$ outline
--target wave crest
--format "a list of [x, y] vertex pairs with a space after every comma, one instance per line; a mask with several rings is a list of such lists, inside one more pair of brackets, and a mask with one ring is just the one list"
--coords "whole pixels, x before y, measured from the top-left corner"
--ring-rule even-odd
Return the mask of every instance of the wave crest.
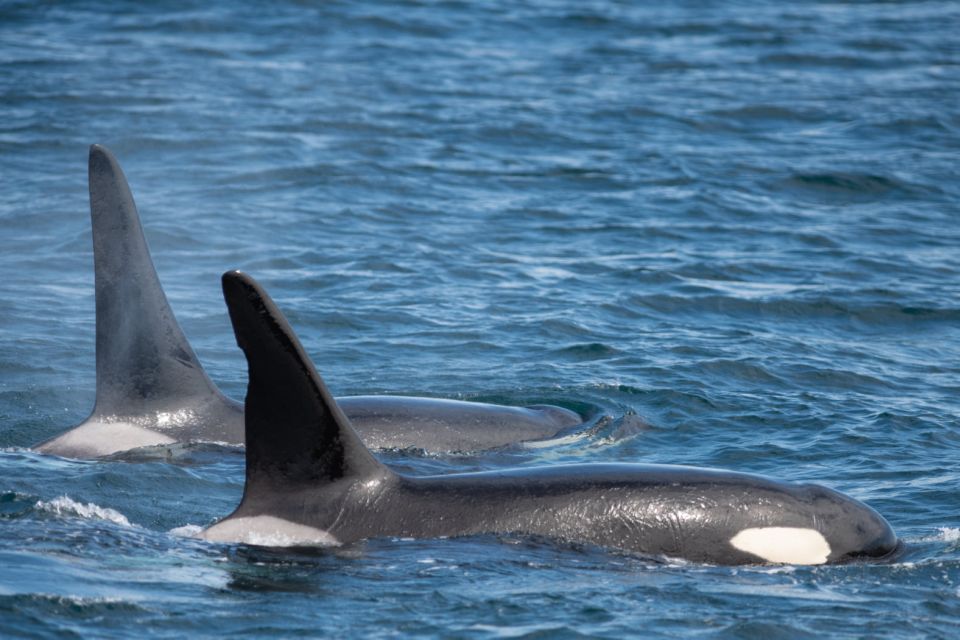
[[113, 509], [101, 507], [93, 503], [80, 503], [64, 495], [49, 501], [39, 501], [35, 504], [35, 508], [58, 516], [64, 516], [103, 520], [124, 526], [131, 526], [129, 520], [121, 513]]

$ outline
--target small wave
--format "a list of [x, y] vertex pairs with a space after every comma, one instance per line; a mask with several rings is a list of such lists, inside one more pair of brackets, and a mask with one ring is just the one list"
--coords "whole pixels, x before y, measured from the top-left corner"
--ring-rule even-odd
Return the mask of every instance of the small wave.
[[894, 39], [888, 38], [857, 38], [844, 41], [845, 45], [851, 48], [871, 52], [900, 52], [908, 50], [906, 46]]
[[31, 512], [33, 506], [37, 497], [14, 491], [5, 491], [0, 494], [0, 519], [13, 519], [21, 517]]
[[920, 321], [933, 323], [956, 322], [960, 316], [960, 308], [904, 305], [897, 300], [884, 300], [862, 303], [849, 301], [871, 292], [854, 290], [844, 291], [840, 290], [798, 298], [775, 295], [746, 297], [744, 293], [735, 293], [735, 289], [729, 288], [729, 295], [712, 294], [693, 296], [658, 294], [633, 295], [624, 299], [627, 303], [675, 318], [683, 314], [716, 314], [727, 317], [772, 318], [803, 318], [808, 322], [848, 322], [855, 321], [865, 326], [886, 326], [909, 322], [913, 327]]
[[203, 531], [203, 527], [198, 525], [191, 524], [187, 524], [182, 526], [171, 529], [168, 533], [176, 537], [195, 538], [199, 533]]
[[952, 543], [960, 541], [960, 528], [950, 527], [938, 527], [938, 533], [926, 539], [933, 541]]
[[794, 67], [820, 67], [832, 69], [839, 68], [855, 69], [872, 68], [883, 66], [880, 62], [874, 59], [862, 56], [809, 54], [803, 53], [777, 53], [763, 56], [759, 59], [761, 63]]
[[532, 278], [541, 281], [554, 280], [559, 280], [576, 277], [573, 272], [563, 269], [553, 267], [540, 266], [531, 268], [525, 273]]
[[539, 623], [523, 625], [507, 625], [501, 626], [490, 624], [472, 624], [467, 630], [473, 631], [496, 638], [503, 638], [507, 639], [514, 638], [563, 636], [572, 632], [576, 633], [574, 629], [569, 626], [552, 623]]
[[550, 448], [562, 445], [574, 444], [589, 437], [588, 432], [580, 432], [572, 434], [545, 440], [528, 441], [520, 444], [520, 448], [533, 450]]
[[776, 185], [778, 189], [783, 186], [794, 191], [812, 196], [834, 200], [840, 197], [861, 201], [893, 196], [907, 196], [929, 191], [932, 187], [912, 183], [893, 176], [841, 171], [830, 171], [828, 172], [798, 172], [787, 177], [781, 183]]
[[777, 105], [759, 104], [755, 105], [747, 105], [734, 108], [717, 109], [708, 112], [712, 115], [723, 118], [748, 121], [754, 123], [758, 120], [768, 120], [780, 122], [816, 122], [822, 120], [824, 116], [821, 112], [801, 110]]
[[6, 604], [11, 603], [20, 606], [39, 606], [47, 608], [53, 611], [68, 611], [74, 614], [95, 614], [109, 612], [116, 613], [126, 611], [133, 613], [141, 613], [145, 610], [134, 602], [130, 602], [130, 596], [91, 596], [65, 595], [53, 593], [19, 593], [17, 594], [3, 594], [0, 598], [0, 603]]
[[904, 186], [898, 181], [888, 177], [876, 175], [841, 172], [834, 172], [830, 173], [803, 173], [792, 175], [788, 182], [796, 186], [817, 190], [844, 191], [856, 193], [881, 194]]
[[582, 361], [597, 360], [605, 359], [620, 354], [619, 350], [612, 346], [597, 342], [574, 344], [555, 351], [556, 355]]
[[85, 504], [77, 502], [67, 496], [61, 496], [49, 501], [38, 501], [35, 506], [36, 509], [59, 516], [72, 516], [87, 519], [96, 519], [108, 521], [124, 526], [131, 526], [129, 520], [119, 512], [109, 508], [104, 508], [92, 503]]

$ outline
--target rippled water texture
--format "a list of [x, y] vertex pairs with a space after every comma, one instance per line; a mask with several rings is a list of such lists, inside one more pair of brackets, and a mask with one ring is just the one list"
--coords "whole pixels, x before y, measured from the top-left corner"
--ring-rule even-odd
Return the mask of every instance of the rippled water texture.
[[[151, 637], [258, 635], [497, 637], [956, 637], [960, 620], [960, 224], [960, 8], [954, 3], [628, 3], [558, 1], [546, 3], [275, 3], [247, 9], [228, 3], [0, 3], [0, 630], [1, 635]], [[396, 452], [383, 455], [394, 467], [413, 474], [581, 461], [643, 461], [715, 466], [826, 483], [882, 511], [908, 545], [893, 564], [811, 568], [722, 568], [671, 563], [530, 539], [379, 540], [333, 553], [216, 546], [183, 537], [231, 511], [242, 490], [243, 455], [214, 448], [91, 463], [40, 456], [24, 448], [85, 418], [94, 396], [93, 271], [86, 185], [86, 148], [96, 141], [112, 147], [130, 178], [161, 279], [185, 331], [212, 377], [233, 397], [243, 397], [246, 372], [218, 290], [222, 271], [242, 267], [271, 290], [335, 393], [401, 393], [514, 403], [556, 402], [592, 417], [596, 428], [570, 443], [447, 458]]]

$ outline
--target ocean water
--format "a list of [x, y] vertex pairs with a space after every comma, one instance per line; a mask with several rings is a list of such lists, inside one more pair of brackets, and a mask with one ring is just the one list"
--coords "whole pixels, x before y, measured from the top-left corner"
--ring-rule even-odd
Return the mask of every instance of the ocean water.
[[[957, 637], [960, 618], [960, 6], [951, 2], [648, 3], [596, 2], [276, 2], [258, 7], [184, 0], [173, 2], [0, 2], [0, 633], [6, 637], [400, 636], [484, 638], [681, 637], [690, 638]], [[209, 445], [90, 463], [38, 455], [28, 447], [81, 421], [92, 407], [95, 386], [93, 276], [85, 158], [92, 142], [114, 150], [131, 181], [157, 268], [178, 318], [211, 376], [228, 394], [242, 399], [247, 368], [234, 341], [219, 290], [219, 274], [238, 267], [260, 279], [284, 311], [334, 392], [426, 395], [519, 404], [550, 401], [581, 412], [591, 424], [579, 437], [538, 447], [445, 456], [385, 451], [381, 459], [411, 475], [574, 462], [655, 462], [720, 467], [826, 484], [863, 500], [885, 515], [906, 543], [895, 562], [814, 568], [702, 566], [538, 539], [377, 540], [337, 550], [287, 550], [205, 544], [188, 535], [230, 512], [242, 492], [243, 455]]]

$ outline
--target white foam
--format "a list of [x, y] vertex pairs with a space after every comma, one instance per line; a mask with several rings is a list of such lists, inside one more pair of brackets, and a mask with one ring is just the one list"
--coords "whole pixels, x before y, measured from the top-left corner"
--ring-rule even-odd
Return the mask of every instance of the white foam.
[[584, 433], [577, 433], [545, 440], [527, 441], [520, 443], [521, 448], [536, 450], [541, 449], [557, 447], [562, 445], [573, 444], [585, 439], [588, 436]]
[[66, 496], [61, 496], [49, 501], [38, 501], [34, 508], [61, 516], [74, 516], [86, 519], [96, 519], [108, 521], [124, 526], [132, 526], [125, 516], [117, 511], [90, 503], [85, 504], [77, 502]]
[[762, 527], [742, 530], [730, 540], [731, 545], [738, 549], [759, 557], [767, 562], [789, 564], [812, 565], [824, 564], [832, 550], [827, 541], [821, 533], [813, 529], [792, 527]]
[[939, 527], [938, 530], [939, 534], [936, 539], [946, 542], [955, 542], [960, 541], [960, 529], [949, 527]]
[[273, 547], [304, 546], [337, 546], [341, 543], [327, 531], [296, 523], [272, 516], [264, 516], [228, 518], [199, 533], [197, 537], [213, 542], [236, 543]]
[[201, 536], [199, 535], [204, 529], [198, 525], [189, 524], [171, 529], [168, 533], [173, 536], [195, 538]]

